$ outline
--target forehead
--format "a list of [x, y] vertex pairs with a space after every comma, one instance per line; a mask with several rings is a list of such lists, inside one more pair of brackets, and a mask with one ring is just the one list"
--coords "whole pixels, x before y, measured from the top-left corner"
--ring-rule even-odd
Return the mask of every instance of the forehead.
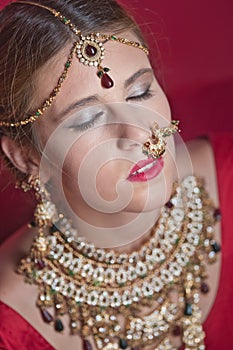
[[[144, 68], [149, 68], [150, 64], [147, 55], [140, 49], [116, 42], [108, 42], [104, 44], [105, 48], [105, 56], [100, 66], [111, 69], [108, 73], [114, 82], [114, 86], [109, 89], [102, 88], [100, 79], [97, 75], [98, 67], [87, 66], [78, 61], [77, 55], [74, 55], [73, 61], [67, 77], [63, 84], [60, 92], [50, 108], [51, 112], [58, 112], [60, 104], [64, 104], [66, 100], [70, 101], [74, 98], [82, 99], [90, 95], [97, 95], [101, 98], [105, 99], [109, 102], [116, 98], [116, 94], [118, 94], [124, 90], [125, 81], [137, 71]], [[63, 69], [73, 43], [71, 43], [64, 48], [38, 71], [36, 77], [36, 91], [34, 95], [34, 102], [36, 109], [41, 101], [47, 98], [56, 85]], [[138, 40], [134, 35], [128, 33], [127, 38], [130, 40]]]

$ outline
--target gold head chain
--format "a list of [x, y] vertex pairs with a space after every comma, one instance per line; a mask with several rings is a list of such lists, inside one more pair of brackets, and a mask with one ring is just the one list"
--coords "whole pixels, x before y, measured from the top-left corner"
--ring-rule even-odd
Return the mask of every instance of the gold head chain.
[[49, 97], [45, 100], [40, 108], [38, 108], [34, 114], [25, 117], [25, 119], [18, 121], [0, 121], [0, 127], [22, 127], [37, 120], [51, 105], [60, 91], [63, 83], [67, 77], [69, 69], [71, 67], [74, 56], [78, 58], [80, 62], [87, 66], [93, 67], [97, 67], [97, 75], [101, 80], [101, 84], [103, 88], [110, 88], [114, 86], [114, 82], [108, 73], [110, 69], [101, 65], [104, 58], [105, 51], [104, 44], [108, 41], [113, 41], [140, 49], [147, 55], [149, 54], [148, 48], [138, 42], [119, 37], [113, 34], [90, 33], [89, 35], [84, 36], [80, 30], [67, 18], [58, 11], [54, 9], [35, 2], [17, 1], [12, 4], [24, 4], [36, 6], [45, 9], [57, 18], [73, 32], [78, 39], [73, 44], [69, 55], [64, 67], [64, 69], [58, 80], [57, 86], [52, 91]]

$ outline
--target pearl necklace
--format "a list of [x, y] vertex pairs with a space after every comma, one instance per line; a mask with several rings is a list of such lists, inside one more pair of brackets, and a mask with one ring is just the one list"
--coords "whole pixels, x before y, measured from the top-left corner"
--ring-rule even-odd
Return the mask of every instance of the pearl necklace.
[[[203, 293], [209, 292], [205, 281], [206, 277], [204, 259], [206, 254], [208, 262], [214, 262], [220, 247], [213, 239], [214, 225], [219, 212], [215, 210], [210, 199], [204, 189], [203, 182], [193, 176], [189, 176], [176, 186], [170, 201], [163, 207], [158, 221], [152, 229], [150, 238], [140, 249], [129, 254], [118, 254], [113, 251], [97, 248], [77, 237], [77, 233], [68, 220], [61, 215], [57, 223], [51, 229], [47, 239], [46, 252], [42, 253], [38, 251], [38, 236], [33, 244], [29, 256], [21, 261], [19, 272], [24, 274], [29, 282], [39, 285], [39, 294], [37, 303], [45, 322], [53, 323], [56, 331], [62, 331], [64, 327], [61, 318], [63, 314], [69, 314], [71, 333], [80, 335], [83, 340], [83, 350], [92, 350], [88, 337], [93, 336], [97, 349], [109, 350], [130, 348], [134, 350], [152, 344], [156, 350], [175, 349], [170, 340], [170, 335], [180, 335], [187, 349], [204, 349], [204, 334], [201, 324], [201, 312], [198, 305], [200, 289]], [[143, 307], [153, 309], [147, 315], [141, 316]], [[55, 317], [47, 310], [51, 307], [55, 307]]]

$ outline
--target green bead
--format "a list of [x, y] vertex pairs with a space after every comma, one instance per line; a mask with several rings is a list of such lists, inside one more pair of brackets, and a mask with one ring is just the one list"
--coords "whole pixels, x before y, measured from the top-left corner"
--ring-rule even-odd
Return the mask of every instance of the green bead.
[[121, 338], [119, 341], [119, 347], [122, 349], [126, 349], [128, 346], [128, 344], [126, 340]]
[[54, 327], [57, 332], [59, 332], [63, 331], [64, 327], [62, 321], [60, 319], [56, 319], [55, 324], [54, 322]]
[[95, 286], [100, 286], [101, 284], [101, 282], [99, 281], [94, 281], [93, 284]]
[[117, 40], [117, 37], [113, 35], [111, 37], [112, 40]]
[[41, 114], [38, 110], [35, 114], [36, 116], [40, 116]]
[[51, 234], [52, 233], [59, 232], [57, 227], [55, 227], [57, 226], [53, 224], [50, 228], [49, 230]]
[[191, 304], [187, 302], [185, 306], [185, 309], [184, 314], [187, 316], [191, 316], [193, 312], [192, 308], [192, 304]]
[[66, 62], [65, 67], [68, 68], [72, 65], [71, 64], [70, 62]]
[[97, 74], [97, 75], [100, 79], [102, 77], [104, 73], [102, 71], [98, 71]]

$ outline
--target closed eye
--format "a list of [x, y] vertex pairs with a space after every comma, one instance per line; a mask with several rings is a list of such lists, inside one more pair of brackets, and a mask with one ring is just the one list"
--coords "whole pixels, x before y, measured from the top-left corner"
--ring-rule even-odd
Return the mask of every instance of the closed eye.
[[142, 93], [137, 95], [133, 95], [126, 98], [127, 103], [129, 101], [140, 101], [149, 99], [155, 95], [154, 91], [150, 88], [150, 86]]
[[102, 111], [91, 117], [91, 119], [80, 124], [78, 122], [77, 124], [75, 123], [73, 124], [68, 127], [70, 130], [75, 130], [84, 131], [95, 126], [95, 125], [99, 119], [104, 114], [103, 111]]

